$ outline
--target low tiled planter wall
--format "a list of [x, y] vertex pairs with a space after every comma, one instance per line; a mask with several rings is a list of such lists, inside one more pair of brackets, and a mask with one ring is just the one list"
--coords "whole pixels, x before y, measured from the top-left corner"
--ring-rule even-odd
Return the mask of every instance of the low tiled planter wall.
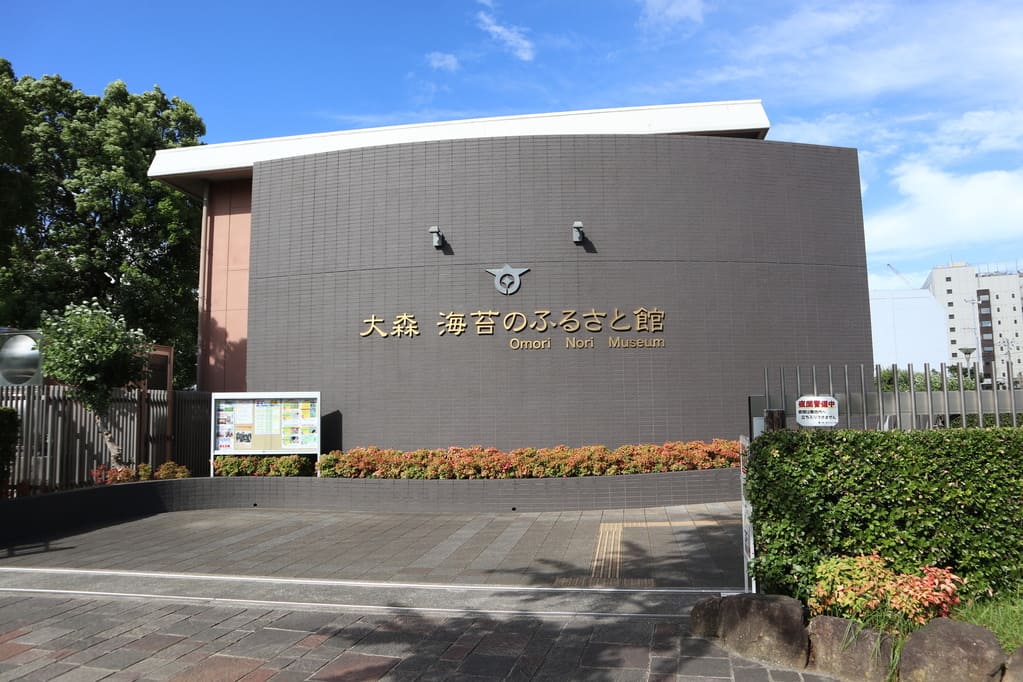
[[59, 493], [0, 501], [0, 539], [8, 543], [164, 512], [224, 508], [268, 508], [305, 510], [428, 513], [457, 512], [461, 513], [563, 511], [684, 505], [739, 500], [739, 469], [733, 468], [638, 475], [540, 479], [464, 480], [355, 479], [297, 477], [291, 478], [267, 477], [195, 478], [109, 485]]

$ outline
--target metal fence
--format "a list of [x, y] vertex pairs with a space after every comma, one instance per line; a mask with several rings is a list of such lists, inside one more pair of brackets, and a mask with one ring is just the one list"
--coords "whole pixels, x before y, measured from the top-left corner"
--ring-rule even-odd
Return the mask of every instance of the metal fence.
[[1023, 388], [993, 387], [974, 380], [980, 367], [949, 366], [942, 364], [936, 369], [924, 363], [922, 373], [911, 364], [904, 368], [856, 365], [764, 369], [764, 395], [750, 397], [751, 432], [755, 431], [757, 418], [768, 411], [784, 411], [786, 426], [795, 427], [796, 399], [807, 394], [825, 394], [835, 397], [839, 404], [839, 427], [868, 430], [906, 430], [939, 428], [1001, 426], [1023, 426]]
[[[68, 388], [61, 386], [20, 386], [16, 387], [0, 387], [0, 407], [10, 407], [18, 412], [21, 426], [19, 442], [9, 481], [11, 485], [27, 485], [33, 488], [50, 490], [77, 486], [91, 481], [91, 470], [101, 465], [110, 465], [110, 458], [98, 422], [94, 415], [68, 396]], [[169, 459], [188, 466], [194, 475], [208, 475], [210, 408], [211, 394], [194, 392], [142, 391], [133, 389], [118, 391], [111, 406], [109, 423], [114, 441], [122, 448], [122, 460], [130, 464], [148, 463], [155, 468]]]

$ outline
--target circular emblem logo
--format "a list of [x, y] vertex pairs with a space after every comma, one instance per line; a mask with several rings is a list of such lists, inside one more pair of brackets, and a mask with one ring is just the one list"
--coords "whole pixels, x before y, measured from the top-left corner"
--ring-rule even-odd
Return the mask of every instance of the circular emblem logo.
[[509, 264], [505, 264], [502, 268], [488, 269], [485, 271], [494, 276], [494, 284], [497, 291], [504, 295], [511, 295], [517, 292], [521, 285], [521, 275], [529, 271], [529, 268], [512, 268]]

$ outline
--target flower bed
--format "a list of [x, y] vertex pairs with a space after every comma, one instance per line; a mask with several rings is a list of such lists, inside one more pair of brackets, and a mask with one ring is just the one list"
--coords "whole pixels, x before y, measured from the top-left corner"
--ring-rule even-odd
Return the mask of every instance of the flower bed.
[[550, 478], [652, 473], [723, 468], [738, 466], [740, 450], [736, 441], [714, 439], [710, 444], [700, 441], [636, 445], [625, 445], [613, 450], [600, 445], [571, 448], [562, 445], [551, 448], [523, 448], [508, 452], [480, 446], [466, 448], [424, 449], [406, 452], [373, 447], [355, 448], [346, 452], [332, 452], [321, 457], [318, 466], [320, 477], [352, 478], [437, 479], [505, 479]]

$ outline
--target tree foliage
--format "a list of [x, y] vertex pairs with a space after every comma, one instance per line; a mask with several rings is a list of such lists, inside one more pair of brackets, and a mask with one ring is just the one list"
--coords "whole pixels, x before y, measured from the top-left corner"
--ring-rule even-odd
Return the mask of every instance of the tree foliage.
[[[974, 368], [960, 368], [956, 365], [948, 368], [945, 378], [947, 391], [958, 391], [961, 383], [964, 390], [974, 390], [976, 386]], [[923, 372], [914, 372], [912, 378], [913, 391], [925, 393], [928, 389], [933, 392], [942, 392], [942, 373], [932, 369], [928, 375]], [[895, 384], [895, 372], [890, 368], [882, 368], [880, 376], [881, 391], [893, 391]], [[898, 376], [898, 390], [904, 392], [910, 391], [910, 375], [908, 371], [899, 371]], [[962, 381], [960, 383], [960, 372]]]
[[140, 382], [146, 376], [148, 356], [151, 346], [142, 330], [130, 328], [124, 318], [104, 308], [97, 299], [88, 303], [67, 305], [62, 313], [43, 313], [40, 326], [42, 334], [41, 351], [44, 374], [69, 386], [72, 398], [79, 401], [94, 413], [102, 428], [105, 441], [115, 465], [120, 465], [120, 450], [113, 441], [108, 424], [109, 413], [114, 389]]
[[73, 397], [98, 415], [105, 417], [109, 411], [113, 390], [143, 380], [146, 374], [147, 359], [151, 346], [142, 329], [130, 329], [123, 316], [116, 316], [94, 299], [88, 303], [67, 305], [62, 313], [43, 313], [41, 328], [42, 335], [41, 352], [44, 374], [69, 386]]
[[95, 298], [134, 327], [144, 328], [158, 343], [174, 346], [178, 355], [176, 385], [193, 384], [197, 320], [198, 242], [201, 206], [196, 200], [148, 178], [147, 169], [157, 149], [198, 144], [206, 129], [191, 105], [177, 98], [169, 98], [158, 88], [132, 95], [123, 81], [112, 81], [101, 97], [86, 94], [58, 76], [16, 78], [9, 62], [0, 60], [0, 253], [0, 323], [22, 328], [38, 327], [44, 311], [64, 308], [69, 303]]

